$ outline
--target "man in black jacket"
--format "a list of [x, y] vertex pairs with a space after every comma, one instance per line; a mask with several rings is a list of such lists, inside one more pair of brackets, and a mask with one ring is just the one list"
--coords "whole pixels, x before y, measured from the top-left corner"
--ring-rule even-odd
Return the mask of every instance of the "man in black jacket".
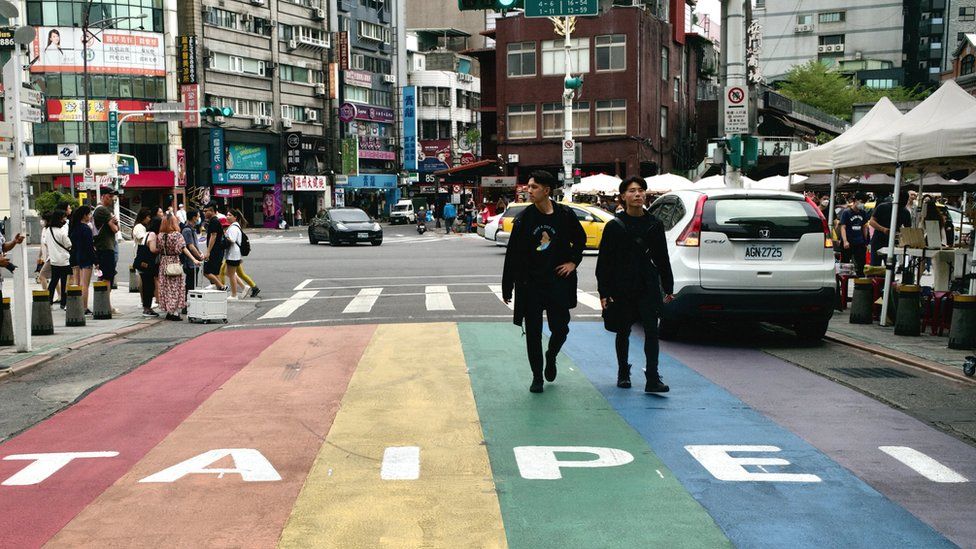
[[515, 292], [514, 323], [520, 326], [524, 325], [528, 357], [533, 375], [530, 391], [537, 394], [543, 391], [542, 315], [545, 310], [551, 334], [548, 349], [545, 354], [545, 379], [551, 382], [556, 378], [556, 357], [569, 332], [570, 309], [576, 306], [577, 277], [576, 268], [581, 262], [587, 236], [571, 208], [560, 204], [551, 199], [552, 191], [561, 184], [547, 171], [536, 171], [531, 174], [528, 184], [529, 201], [534, 205], [524, 209], [515, 219], [506, 252], [502, 284], [503, 299], [507, 305]]
[[618, 365], [617, 387], [630, 388], [629, 337], [633, 323], [641, 320], [645, 333], [646, 380], [645, 393], [667, 393], [670, 388], [661, 381], [658, 368], [658, 321], [664, 304], [673, 300], [674, 281], [663, 226], [657, 218], [645, 212], [644, 207], [647, 184], [643, 179], [631, 177], [620, 184], [620, 196], [626, 209], [616, 219], [608, 223], [604, 230], [596, 270], [598, 289], [607, 320], [608, 329], [613, 328], [616, 334], [615, 346]]

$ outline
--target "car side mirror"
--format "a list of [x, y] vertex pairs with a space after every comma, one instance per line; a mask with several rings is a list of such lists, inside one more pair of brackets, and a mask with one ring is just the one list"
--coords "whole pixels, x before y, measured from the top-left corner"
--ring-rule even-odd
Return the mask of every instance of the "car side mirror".
[[592, 216], [587, 216], [583, 219], [588, 222], [592, 222], [596, 219]]

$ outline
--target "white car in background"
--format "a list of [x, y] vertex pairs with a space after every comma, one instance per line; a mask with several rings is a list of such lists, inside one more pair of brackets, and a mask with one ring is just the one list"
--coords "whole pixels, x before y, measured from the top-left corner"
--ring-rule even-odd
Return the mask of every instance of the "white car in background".
[[484, 238], [491, 241], [495, 241], [497, 233], [500, 227], [500, 221], [503, 215], [502, 212], [488, 218], [484, 230]]
[[701, 329], [704, 321], [734, 322], [749, 321], [772, 322], [792, 327], [802, 340], [819, 340], [826, 332], [835, 301], [834, 254], [826, 223], [818, 208], [801, 195], [787, 192], [737, 189], [678, 190], [664, 195], [652, 204], [649, 211], [660, 219], [664, 225], [675, 283], [675, 299], [664, 307], [660, 327], [661, 338], [669, 339]]

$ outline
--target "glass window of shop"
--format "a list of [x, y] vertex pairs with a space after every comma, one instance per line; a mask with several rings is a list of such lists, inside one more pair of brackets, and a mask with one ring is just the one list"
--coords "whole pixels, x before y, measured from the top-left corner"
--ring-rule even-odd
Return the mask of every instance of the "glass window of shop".
[[[149, 77], [125, 75], [89, 75], [89, 94], [91, 99], [122, 99], [165, 100], [165, 77]], [[78, 98], [84, 95], [84, 79], [82, 74], [68, 73], [47, 73], [43, 76], [44, 92], [47, 97], [54, 98]]]
[[[165, 123], [152, 123], [126, 122], [122, 127], [120, 138], [120, 153], [134, 155], [140, 160], [140, 169], [167, 169], [167, 139]], [[57, 144], [66, 142], [83, 143], [83, 127], [81, 122], [49, 122], [42, 124], [34, 124], [34, 151], [36, 155], [57, 155]], [[90, 122], [89, 127], [89, 138], [92, 154], [106, 154], [108, 150], [108, 129], [107, 122]]]
[[[111, 3], [93, 3], [88, 17], [93, 21], [117, 17], [138, 17], [146, 15], [144, 19], [119, 20], [115, 24], [113, 28], [131, 30], [142, 30], [159, 33], [164, 33], [162, 9], [164, 0], [116, 0]], [[84, 18], [84, 10], [87, 2], [83, 0], [27, 0], [27, 24], [33, 26], [80, 26]]]

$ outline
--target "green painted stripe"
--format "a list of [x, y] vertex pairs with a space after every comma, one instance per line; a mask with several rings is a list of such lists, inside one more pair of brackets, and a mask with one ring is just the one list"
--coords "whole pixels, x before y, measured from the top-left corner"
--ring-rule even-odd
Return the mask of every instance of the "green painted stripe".
[[[506, 323], [459, 323], [459, 331], [498, 493], [508, 542], [511, 548], [620, 547], [727, 547], [731, 544], [705, 510], [690, 496], [639, 435], [617, 413], [565, 355], [559, 355], [559, 372], [556, 384], [547, 384], [544, 394], [528, 393], [531, 376], [525, 353], [524, 340], [518, 328]], [[583, 446], [616, 448], [633, 454], [634, 461], [626, 465], [603, 468], [563, 468], [561, 480], [526, 480], [521, 477], [513, 449], [519, 446]], [[557, 454], [560, 460], [590, 460], [596, 456], [581, 454]], [[608, 367], [615, 367], [612, 349], [608, 349]]]

